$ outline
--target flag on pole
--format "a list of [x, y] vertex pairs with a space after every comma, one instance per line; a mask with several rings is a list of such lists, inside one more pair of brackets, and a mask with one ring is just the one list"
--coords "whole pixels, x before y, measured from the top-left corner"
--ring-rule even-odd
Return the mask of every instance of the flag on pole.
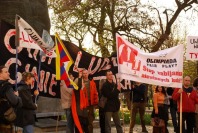
[[56, 52], [57, 57], [56, 58], [56, 80], [64, 80], [67, 87], [76, 89], [77, 91], [78, 87], [69, 77], [68, 72], [70, 67], [73, 63], [73, 60], [70, 55], [63, 43], [59, 37], [57, 33], [55, 35]]
[[53, 49], [53, 46], [45, 43], [35, 30], [24, 20], [18, 15], [16, 15], [17, 21], [16, 23], [19, 25], [17, 25], [19, 28], [19, 32], [20, 30], [19, 37], [19, 47], [23, 47], [27, 48], [38, 49], [44, 52], [46, 56], [51, 57], [56, 57], [56, 54]]
[[19, 18], [17, 14], [15, 17], [15, 27], [16, 31], [15, 40], [15, 45], [16, 47], [19, 46], [19, 34], [20, 30], [19, 32], [18, 20]]
[[[59, 37], [57, 33], [55, 33], [55, 37], [56, 53], [56, 80], [63, 80], [68, 88], [73, 88], [77, 90], [78, 92], [78, 86], [69, 78], [68, 73], [70, 67], [73, 63], [73, 61], [69, 53]], [[71, 104], [73, 119], [74, 117], [74, 122], [80, 133], [83, 133], [82, 127], [79, 120], [77, 113], [76, 106], [76, 100], [74, 91], [73, 90], [72, 97], [72, 106]], [[82, 91], [82, 89], [79, 90]]]

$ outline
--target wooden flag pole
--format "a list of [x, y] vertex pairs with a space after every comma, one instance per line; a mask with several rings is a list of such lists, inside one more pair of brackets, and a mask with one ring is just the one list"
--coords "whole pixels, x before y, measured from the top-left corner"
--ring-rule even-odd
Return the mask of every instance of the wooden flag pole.
[[18, 53], [19, 39], [19, 28], [18, 23], [19, 17], [17, 14], [15, 17], [15, 28], [16, 32], [15, 39], [16, 53], [16, 60], [15, 75], [15, 91], [17, 91], [17, 81], [18, 75], [17, 77], [18, 69]]
[[182, 92], [180, 95], [180, 133], [182, 133]]

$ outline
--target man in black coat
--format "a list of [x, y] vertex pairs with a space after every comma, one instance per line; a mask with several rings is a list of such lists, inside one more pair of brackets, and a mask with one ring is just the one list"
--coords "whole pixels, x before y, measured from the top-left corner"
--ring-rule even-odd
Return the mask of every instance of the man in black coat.
[[[8, 100], [12, 107], [17, 108], [17, 107], [21, 107], [22, 105], [22, 101], [20, 97], [18, 97], [18, 91], [14, 91], [11, 85], [8, 81], [10, 77], [10, 73], [8, 72], [8, 68], [4, 66], [0, 66], [0, 87], [1, 85], [0, 90], [0, 96], [1, 98], [5, 98], [8, 99]], [[0, 131], [5, 132], [12, 130], [12, 126], [11, 123], [10, 123], [1, 117], [0, 118]], [[3, 85], [6, 83], [6, 86]]]
[[120, 122], [119, 113], [120, 105], [119, 96], [118, 98], [121, 88], [121, 86], [114, 83], [113, 80], [113, 73], [111, 71], [107, 71], [106, 74], [106, 82], [103, 84], [102, 89], [101, 91], [103, 96], [107, 98], [107, 101], [104, 108], [105, 114], [105, 133], [111, 133], [111, 117], [113, 117], [113, 121], [114, 121], [116, 127], [117, 133], [123, 133], [122, 127]]

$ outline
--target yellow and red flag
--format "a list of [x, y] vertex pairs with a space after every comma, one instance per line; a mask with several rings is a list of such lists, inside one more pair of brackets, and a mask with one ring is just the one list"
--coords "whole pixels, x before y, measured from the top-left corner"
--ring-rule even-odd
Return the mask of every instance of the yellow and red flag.
[[59, 37], [57, 33], [55, 35], [56, 52], [57, 57], [56, 58], [56, 80], [64, 80], [67, 87], [69, 88], [73, 88], [77, 90], [78, 88], [78, 87], [69, 77], [68, 72], [70, 68], [73, 63], [73, 60], [70, 55], [62, 41]]

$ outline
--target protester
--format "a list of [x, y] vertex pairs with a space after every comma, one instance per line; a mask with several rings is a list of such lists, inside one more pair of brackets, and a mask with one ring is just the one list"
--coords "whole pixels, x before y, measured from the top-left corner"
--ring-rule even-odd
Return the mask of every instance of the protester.
[[168, 87], [166, 91], [167, 91], [168, 96], [170, 103], [169, 107], [172, 121], [174, 129], [174, 132], [178, 131], [177, 130], [177, 116], [176, 118], [177, 114], [177, 103], [172, 99], [172, 95], [174, 90], [172, 87]]
[[118, 97], [121, 89], [121, 86], [114, 83], [113, 80], [113, 73], [111, 71], [107, 71], [106, 74], [106, 79], [107, 79], [105, 83], [103, 84], [102, 89], [102, 95], [107, 98], [107, 101], [104, 108], [105, 112], [105, 133], [111, 133], [111, 117], [113, 117], [113, 121], [114, 121], [116, 127], [117, 133], [123, 133], [122, 127], [120, 121], [119, 114], [118, 114], [120, 107], [120, 102]]
[[[180, 109], [182, 105], [182, 131], [184, 133], [185, 133], [185, 121], [186, 123], [186, 129], [188, 133], [193, 133], [193, 129], [195, 124], [195, 104], [198, 103], [198, 101], [197, 92], [191, 87], [190, 86], [191, 80], [190, 76], [185, 76], [183, 80], [183, 88], [176, 88], [173, 93], [172, 98], [177, 101], [178, 109], [178, 124], [177, 133], [180, 133]], [[182, 94], [182, 104], [181, 106], [180, 103], [180, 98]]]
[[[155, 119], [155, 118], [159, 118], [159, 119], [163, 120], [163, 123], [168, 120], [168, 115], [165, 108], [164, 101], [165, 103], [166, 92], [164, 87], [162, 86], [156, 86], [155, 92], [153, 96], [153, 101], [154, 107], [153, 111], [151, 115], [151, 117]], [[164, 126], [159, 128], [154, 126], [153, 129], [153, 133], [165, 133], [167, 132], [166, 127], [167, 129], [167, 125], [165, 123]]]
[[[100, 131], [101, 133], [105, 133], [105, 113], [104, 108], [99, 107], [99, 117]], [[99, 100], [102, 96], [101, 90], [103, 85], [106, 81], [105, 79], [101, 79], [99, 82], [99, 92], [98, 90], [99, 94], [98, 92], [99, 96]]]
[[[81, 90], [81, 91], [85, 97], [85, 100], [83, 104], [87, 104], [84, 106], [87, 107], [83, 110], [88, 112], [84, 112], [84, 116], [82, 116], [79, 114], [81, 118], [80, 123], [83, 123], [80, 125], [83, 125], [85, 132], [93, 133], [93, 122], [95, 118], [94, 113], [94, 107], [98, 105], [98, 94], [95, 82], [93, 80], [89, 80], [88, 75], [89, 77], [88, 70], [84, 69], [82, 71], [82, 78], [77, 78], [75, 81], [75, 82], [78, 86], [79, 90]], [[76, 99], [79, 98], [81, 98], [79, 94], [77, 94]], [[79, 108], [77, 106], [77, 111], [80, 112]], [[76, 93], [79, 92], [80, 94], [80, 91], [75, 91]], [[88, 125], [87, 124], [87, 119], [88, 121]], [[87, 127], [88, 127], [88, 131], [87, 132]], [[80, 100], [79, 103], [77, 104], [80, 104]], [[87, 113], [87, 117], [86, 115]]]
[[[61, 104], [63, 109], [64, 109], [66, 113], [67, 125], [66, 129], [66, 133], [74, 133], [74, 124], [72, 115], [71, 106], [71, 100], [72, 96], [73, 88], [67, 87], [65, 81], [63, 80], [62, 79], [60, 84], [61, 100]], [[74, 78], [72, 74], [70, 73], [68, 74], [71, 80], [75, 79]]]
[[[198, 104], [196, 104], [195, 117], [195, 124], [194, 133], [198, 133]], [[198, 78], [196, 78], [193, 83], [193, 86], [195, 90], [197, 93], [197, 98], [198, 96]]]
[[[4, 87], [3, 84], [7, 82], [8, 82], [8, 81], [10, 77], [10, 73], [8, 72], [8, 68], [4, 66], [0, 66], [0, 87], [1, 85], [0, 90], [0, 98], [4, 98], [8, 99], [8, 100], [12, 106], [13, 107], [15, 108], [23, 106], [22, 105], [22, 101], [20, 97], [18, 97], [18, 91], [13, 91], [13, 89], [11, 85], [12, 84], [8, 84], [8, 85]], [[0, 117], [0, 131], [4, 133], [12, 132], [12, 123], [9, 123], [9, 122], [5, 120]]]
[[165, 94], [164, 106], [165, 110], [165, 114], [167, 114], [167, 119], [163, 122], [165, 122], [165, 129], [166, 131], [164, 132], [169, 133], [167, 126], [168, 124], [169, 117], [168, 116], [169, 112], [168, 109], [169, 111], [170, 102], [169, 97], [167, 93], [167, 88], [165, 88], [165, 92], [166, 96]]
[[133, 131], [133, 129], [135, 125], [136, 116], [138, 112], [139, 112], [141, 123], [142, 128], [142, 132], [147, 133], [148, 133], [147, 129], [146, 129], [144, 117], [145, 113], [146, 103], [147, 102], [146, 95], [147, 88], [145, 84], [138, 82], [136, 82], [136, 85], [131, 90], [131, 96], [132, 104], [131, 113], [130, 126], [129, 133], [132, 133]]
[[32, 73], [28, 72], [24, 72], [22, 75], [22, 79], [18, 85], [19, 96], [21, 97], [23, 104], [23, 106], [22, 107], [17, 109], [17, 118], [15, 122], [15, 125], [23, 128], [23, 133], [34, 133], [35, 115], [35, 111], [37, 108], [37, 104], [34, 103], [33, 100], [39, 93], [37, 89], [36, 91], [35, 89], [34, 94], [32, 97], [31, 90], [31, 85], [34, 81], [34, 75]]

